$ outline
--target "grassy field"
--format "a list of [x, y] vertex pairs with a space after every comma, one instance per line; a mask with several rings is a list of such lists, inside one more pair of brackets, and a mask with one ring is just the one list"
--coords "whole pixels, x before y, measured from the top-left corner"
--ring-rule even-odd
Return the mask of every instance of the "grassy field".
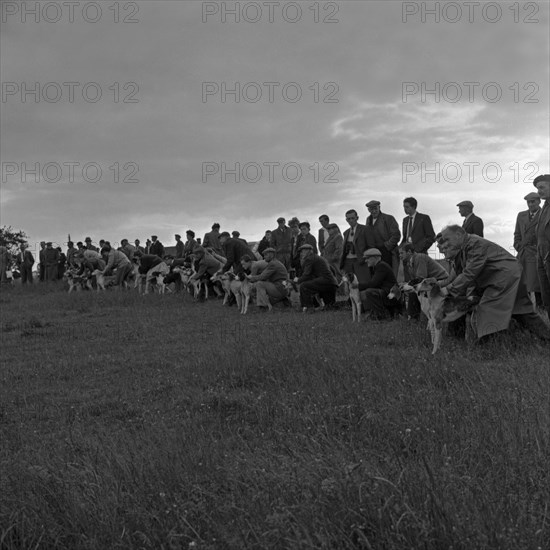
[[186, 295], [140, 296], [134, 293], [67, 293], [38, 284], [33, 288], [1, 288], [0, 517], [0, 549], [287, 549], [548, 549], [550, 545], [550, 373], [548, 351], [527, 334], [517, 333], [480, 348], [468, 349], [463, 341], [447, 338], [440, 353], [433, 358], [425, 326], [404, 321], [352, 324], [350, 310], [306, 315], [286, 310], [267, 315], [253, 310], [246, 317], [215, 302], [196, 304]]

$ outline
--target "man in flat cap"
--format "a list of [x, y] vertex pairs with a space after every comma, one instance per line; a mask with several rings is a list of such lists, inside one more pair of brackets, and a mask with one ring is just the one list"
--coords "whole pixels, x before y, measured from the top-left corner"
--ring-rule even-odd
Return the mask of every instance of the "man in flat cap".
[[363, 252], [363, 261], [367, 264], [371, 275], [370, 280], [366, 283], [359, 283], [359, 288], [364, 310], [368, 313], [367, 318], [375, 320], [383, 319], [388, 317], [393, 302], [386, 297], [397, 281], [396, 277], [391, 266], [382, 260], [382, 254], [380, 250], [375, 248], [370, 248]]
[[536, 228], [537, 246], [537, 265], [543, 303], [550, 317], [550, 174], [547, 174], [538, 176], [534, 179], [533, 183], [537, 190], [539, 196], [545, 203], [540, 213]]
[[211, 227], [211, 231], [205, 234], [202, 242], [202, 246], [211, 248], [214, 252], [221, 255], [222, 253], [222, 247], [219, 241], [220, 233], [220, 224], [216, 222]]
[[327, 261], [323, 258], [314, 253], [313, 245], [308, 244], [304, 244], [299, 249], [302, 268], [302, 276], [293, 280], [300, 285], [300, 301], [304, 312], [311, 313], [315, 311], [315, 305], [314, 297], [318, 294], [325, 304], [325, 308], [329, 309], [334, 306], [336, 299], [336, 291], [338, 287], [338, 282], [333, 274]]
[[[263, 251], [264, 261], [252, 262], [250, 257], [244, 256], [242, 263], [245, 270], [250, 269], [251, 273], [248, 278], [251, 282], [255, 283], [256, 289], [256, 303], [258, 307], [263, 308], [272, 309], [272, 305], [281, 302], [290, 305], [287, 296], [287, 292], [283, 284], [288, 278], [288, 273], [286, 268], [280, 261], [276, 259], [276, 249], [269, 247]], [[260, 269], [255, 271], [253, 263]], [[258, 265], [265, 262], [265, 267]]]
[[291, 267], [291, 258], [293, 239], [293, 233], [290, 228], [286, 224], [286, 219], [280, 216], [277, 220], [278, 227], [272, 231], [270, 244], [276, 251], [276, 257], [284, 266], [288, 271]]
[[152, 234], [151, 238], [151, 242], [152, 240], [149, 250], [149, 254], [159, 256], [157, 257], [164, 258], [165, 253], [165, 250], [163, 244], [159, 241], [157, 236]]
[[532, 192], [523, 197], [527, 204], [528, 209], [518, 213], [514, 233], [514, 241], [513, 246], [518, 253], [517, 258], [522, 265], [526, 285], [529, 293], [534, 293], [535, 302], [538, 307], [543, 307], [541, 291], [537, 267], [537, 242], [536, 227], [540, 217], [541, 209], [541, 199], [538, 193]]
[[396, 220], [392, 215], [386, 214], [381, 212], [380, 201], [372, 200], [365, 204], [370, 214], [366, 220], [366, 227], [368, 248], [376, 248], [381, 251], [383, 261], [392, 267], [394, 273], [397, 277], [399, 266], [399, 260], [398, 245], [401, 234]]
[[474, 206], [472, 202], [468, 200], [466, 200], [458, 203], [459, 214], [465, 218], [462, 226], [467, 234], [474, 234], [483, 237], [483, 233], [484, 225], [482, 219], [475, 215], [473, 211]]

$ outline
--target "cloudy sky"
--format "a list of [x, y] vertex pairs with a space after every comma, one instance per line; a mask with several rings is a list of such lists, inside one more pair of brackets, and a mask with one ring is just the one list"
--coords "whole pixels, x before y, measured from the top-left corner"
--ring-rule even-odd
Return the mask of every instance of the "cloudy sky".
[[436, 231], [449, 222], [461, 222], [455, 203], [469, 198], [485, 222], [486, 236], [509, 249], [517, 212], [525, 207], [523, 196], [532, 190], [535, 175], [549, 172], [549, 2], [478, 2], [466, 7], [453, 2], [344, 1], [252, 2], [157, 1], [80, 3], [70, 6], [60, 2], [2, 2], [1, 45], [1, 224], [26, 231], [32, 244], [43, 239], [64, 243], [69, 232], [75, 241], [91, 235], [94, 240], [145, 239], [154, 233], [167, 245], [173, 244], [173, 235], [192, 227], [201, 237], [216, 220], [227, 231], [238, 229], [248, 240], [258, 240], [280, 215], [311, 221], [316, 230], [322, 212], [345, 229], [344, 211], [355, 207], [364, 223], [367, 200], [379, 199], [383, 210], [402, 220], [402, 198], [415, 195], [421, 212], [431, 215]]

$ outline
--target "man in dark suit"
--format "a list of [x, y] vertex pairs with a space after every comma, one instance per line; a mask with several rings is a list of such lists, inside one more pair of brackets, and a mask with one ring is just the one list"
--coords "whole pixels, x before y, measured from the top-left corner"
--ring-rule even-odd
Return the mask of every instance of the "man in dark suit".
[[314, 298], [317, 293], [324, 302], [326, 308], [331, 308], [335, 303], [338, 284], [333, 274], [327, 261], [323, 258], [314, 253], [313, 245], [309, 244], [303, 244], [299, 249], [302, 268], [302, 274], [300, 278], [295, 278], [294, 281], [300, 284], [300, 300], [304, 313], [313, 313], [315, 310]]
[[[430, 217], [426, 215], [417, 212], [417, 200], [413, 197], [406, 197], [403, 202], [403, 206], [404, 210], [407, 215], [403, 220], [402, 231], [403, 238], [400, 244], [412, 243], [415, 252], [426, 253], [435, 241], [435, 234]], [[404, 276], [406, 281], [411, 279], [407, 266], [404, 264]]]
[[344, 247], [339, 269], [344, 273], [354, 272], [359, 278], [358, 269], [360, 265], [363, 253], [368, 247], [366, 227], [358, 222], [358, 213], [354, 210], [350, 210], [346, 212], [346, 220], [351, 227], [344, 232], [343, 241]]
[[152, 235], [151, 238], [152, 242], [149, 249], [149, 254], [158, 256], [162, 259], [165, 255], [165, 251], [164, 247], [160, 241], [158, 241], [158, 237], [156, 235]]
[[395, 275], [391, 266], [382, 260], [382, 256], [381, 251], [375, 248], [364, 251], [363, 258], [372, 274], [369, 282], [359, 284], [360, 293], [364, 309], [368, 314], [368, 318], [376, 320], [386, 318], [390, 313], [389, 309], [393, 303], [387, 297], [392, 287], [396, 284], [397, 280]]
[[527, 203], [528, 210], [524, 211], [518, 213], [516, 223], [514, 234], [514, 242], [513, 246], [518, 253], [517, 258], [523, 268], [523, 272], [528, 292], [535, 294], [535, 301], [537, 306], [543, 306], [541, 291], [537, 267], [537, 243], [536, 228], [541, 212], [541, 199], [537, 192], [531, 192], [523, 198]]
[[539, 280], [541, 288], [542, 300], [550, 317], [550, 174], [537, 176], [533, 182], [541, 199], [545, 199], [545, 203], [540, 213], [538, 222], [536, 227], [537, 247], [537, 264]]
[[465, 218], [462, 227], [467, 234], [474, 234], [483, 237], [483, 233], [484, 225], [482, 219], [475, 215], [473, 212], [474, 205], [471, 201], [465, 200], [467, 201], [462, 201], [457, 204], [459, 211], [460, 215]]
[[223, 273], [227, 272], [232, 266], [234, 274], [244, 272], [240, 259], [246, 255], [254, 259], [255, 255], [251, 250], [241, 239], [231, 238], [229, 232], [222, 232], [219, 237], [219, 241], [223, 251], [223, 255], [226, 259], [226, 262], [222, 269]]
[[292, 248], [294, 235], [291, 229], [286, 224], [286, 219], [280, 216], [277, 220], [278, 227], [272, 231], [270, 246], [276, 250], [276, 259], [279, 260], [289, 271], [291, 268], [291, 262]]
[[381, 251], [383, 261], [392, 267], [395, 275], [397, 276], [399, 265], [399, 260], [398, 245], [401, 234], [396, 220], [393, 216], [381, 212], [380, 201], [372, 200], [366, 204], [370, 214], [366, 220], [366, 226], [368, 245], [369, 248], [375, 248]]
[[184, 254], [184, 244], [179, 234], [175, 234], [176, 246], [176, 253], [175, 258], [178, 259], [183, 258]]

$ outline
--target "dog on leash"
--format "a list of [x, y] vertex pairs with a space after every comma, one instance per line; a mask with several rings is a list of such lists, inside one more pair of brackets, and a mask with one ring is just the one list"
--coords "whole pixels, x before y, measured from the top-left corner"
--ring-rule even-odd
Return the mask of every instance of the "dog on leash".
[[359, 288], [359, 282], [356, 275], [352, 272], [344, 274], [342, 278], [342, 283], [346, 286], [352, 306], [352, 322], [361, 322], [361, 314], [362, 306]]
[[453, 297], [442, 293], [441, 289], [434, 278], [428, 278], [415, 285], [414, 288], [420, 302], [422, 312], [428, 319], [428, 324], [427, 328], [430, 332], [433, 346], [432, 354], [435, 354], [441, 346], [443, 325], [456, 320], [469, 313], [472, 309], [479, 301], [479, 297], [475, 296], [467, 296]]

